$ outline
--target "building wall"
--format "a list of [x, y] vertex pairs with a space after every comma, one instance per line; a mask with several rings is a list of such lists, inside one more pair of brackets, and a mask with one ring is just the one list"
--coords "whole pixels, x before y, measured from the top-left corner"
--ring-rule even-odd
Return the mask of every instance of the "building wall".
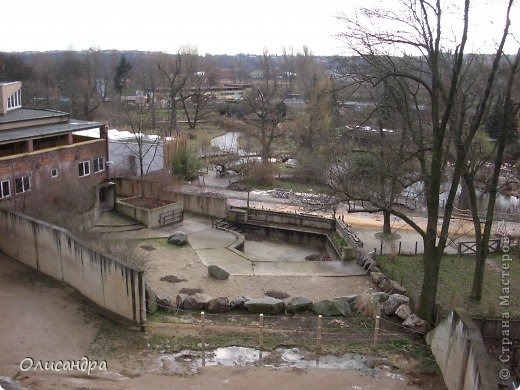
[[142, 325], [146, 320], [143, 272], [131, 265], [115, 258], [104, 255], [94, 250], [66, 230], [29, 217], [22, 214], [0, 209], [0, 250], [19, 261], [56, 279], [66, 282], [117, 319], [124, 319], [138, 325]]
[[[72, 196], [82, 196], [93, 195], [93, 185], [103, 183], [107, 178], [106, 162], [107, 156], [106, 139], [95, 139], [83, 143], [63, 146], [12, 156], [0, 158], [0, 181], [9, 180], [11, 189], [11, 197], [0, 200], [0, 207], [14, 207], [20, 211], [27, 205], [50, 201], [61, 194], [66, 193]], [[30, 176], [30, 191], [20, 194], [15, 194], [15, 177]], [[83, 177], [79, 177], [78, 164], [85, 161], [90, 161], [90, 175]], [[104, 157], [105, 170], [94, 174], [93, 158]], [[51, 177], [51, 168], [57, 168], [59, 175], [55, 178]]]

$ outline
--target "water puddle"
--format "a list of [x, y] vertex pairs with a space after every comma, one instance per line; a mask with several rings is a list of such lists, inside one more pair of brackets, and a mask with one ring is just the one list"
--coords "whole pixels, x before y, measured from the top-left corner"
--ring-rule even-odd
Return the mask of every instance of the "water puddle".
[[279, 348], [269, 352], [251, 348], [233, 346], [233, 347], [218, 348], [204, 353], [200, 351], [184, 350], [178, 353], [160, 355], [157, 360], [157, 367], [165, 374], [196, 374], [202, 366], [255, 366], [279, 368], [318, 369], [351, 370], [361, 371], [369, 376], [373, 376], [382, 371], [396, 380], [406, 380], [402, 375], [390, 371], [385, 358], [367, 356], [365, 355], [348, 353], [340, 356], [327, 355], [321, 356], [317, 360], [312, 354], [307, 355], [296, 348]]

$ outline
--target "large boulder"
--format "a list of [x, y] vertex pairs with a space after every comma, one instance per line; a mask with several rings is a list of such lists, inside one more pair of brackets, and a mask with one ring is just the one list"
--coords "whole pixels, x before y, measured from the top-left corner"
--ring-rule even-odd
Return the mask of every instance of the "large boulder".
[[226, 280], [228, 279], [230, 274], [227, 271], [220, 267], [216, 265], [211, 265], [209, 266], [208, 267], [208, 275], [213, 278], [219, 280]]
[[381, 291], [377, 291], [372, 293], [371, 294], [372, 299], [373, 299], [381, 303], [389, 299], [389, 294]]
[[193, 308], [193, 295], [183, 294], [178, 294], [176, 298], [176, 302], [177, 308], [179, 308], [189, 310]]
[[367, 270], [373, 265], [374, 265], [373, 267], [377, 266], [377, 263], [372, 259], [368, 259], [364, 262], [363, 267], [366, 271]]
[[164, 310], [170, 307], [172, 307], [172, 303], [173, 299], [172, 296], [168, 295], [161, 294], [157, 295], [157, 303], [160, 309], [164, 309]]
[[379, 272], [371, 272], [370, 274], [370, 278], [375, 285], [378, 285], [383, 278], [385, 278], [385, 275]]
[[313, 302], [310, 300], [304, 297], [295, 297], [293, 298], [289, 298], [285, 300], [284, 301], [285, 308], [286, 312], [294, 314], [300, 312], [313, 310], [312, 309]]
[[407, 304], [403, 304], [397, 308], [394, 314], [403, 320], [406, 320], [411, 314], [411, 310], [409, 305]]
[[391, 294], [397, 294], [406, 295], [407, 292], [405, 288], [398, 283], [393, 280], [386, 278], [382, 278], [377, 285], [379, 289], [383, 291], [384, 292]]
[[323, 300], [314, 303], [312, 309], [316, 314], [320, 314], [324, 316], [337, 316], [342, 315], [347, 316], [351, 314], [350, 304], [345, 300]]
[[176, 299], [177, 307], [187, 310], [207, 310], [212, 297], [207, 294], [197, 293], [193, 295], [183, 294], [178, 294]]
[[248, 311], [253, 313], [274, 314], [278, 314], [283, 311], [284, 305], [282, 300], [270, 297], [264, 297], [266, 298], [251, 299], [245, 302], [244, 306]]
[[156, 295], [149, 285], [145, 283], [145, 293], [146, 305], [146, 309], [148, 313], [154, 313], [158, 310], [158, 305]]
[[210, 295], [201, 293], [196, 293], [198, 294], [193, 295], [193, 305], [192, 309], [197, 310], [206, 310], [209, 308], [209, 304], [212, 300], [213, 299]]
[[219, 298], [212, 299], [208, 304], [208, 311], [211, 313], [220, 313], [227, 312], [231, 310], [230, 303], [227, 297], [217, 297]]
[[419, 317], [415, 314], [411, 314], [401, 325], [406, 326], [412, 328], [414, 331], [422, 333], [426, 332], [428, 326], [427, 322]]
[[243, 296], [239, 296], [234, 298], [230, 301], [230, 308], [233, 309], [237, 309], [241, 310], [244, 309], [244, 303], [251, 299], [250, 298]]
[[376, 255], [374, 251], [370, 252], [366, 253], [361, 260], [360, 265], [363, 266], [364, 266], [367, 261], [370, 260], [375, 261], [376, 257]]
[[399, 306], [403, 304], [409, 304], [409, 298], [406, 296], [399, 294], [392, 294], [381, 306], [382, 310], [388, 315], [394, 315]]
[[185, 245], [188, 241], [188, 239], [186, 233], [181, 231], [175, 231], [168, 237], [167, 242], [169, 244], [179, 246]]

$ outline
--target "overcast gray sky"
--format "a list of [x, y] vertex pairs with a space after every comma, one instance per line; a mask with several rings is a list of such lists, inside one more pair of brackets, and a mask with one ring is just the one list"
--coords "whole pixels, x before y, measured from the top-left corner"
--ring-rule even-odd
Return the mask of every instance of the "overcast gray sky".
[[[200, 54], [209, 53], [218, 54], [261, 53], [265, 47], [272, 53], [281, 53], [284, 46], [299, 50], [306, 44], [314, 54], [325, 55], [344, 54], [343, 44], [334, 36], [344, 30], [342, 23], [335, 17], [341, 13], [351, 14], [355, 6], [379, 3], [387, 6], [396, 0], [301, 0], [297, 1], [289, 0], [211, 0], [185, 1], [167, 0], [129, 1], [101, 0], [42, 0], [2, 1], [2, 11], [0, 51], [61, 50], [71, 48], [80, 50], [92, 47], [103, 49], [138, 50], [176, 52], [180, 46], [189, 44], [197, 47]], [[474, 20], [478, 26], [478, 39], [473, 43], [474, 47], [487, 52], [493, 49], [489, 40], [493, 33], [497, 33], [503, 22], [499, 9], [504, 0], [475, 0]], [[516, 35], [520, 40], [519, 25], [518, 6], [514, 13], [513, 26]], [[512, 43], [508, 51], [516, 51]], [[454, 27], [461, 21], [453, 20]]]

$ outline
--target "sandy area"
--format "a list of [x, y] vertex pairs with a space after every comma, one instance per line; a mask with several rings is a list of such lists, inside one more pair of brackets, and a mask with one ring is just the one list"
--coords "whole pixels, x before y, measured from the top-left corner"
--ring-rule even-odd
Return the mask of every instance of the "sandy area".
[[[199, 259], [193, 249], [188, 246], [181, 248], [164, 247], [166, 245], [155, 245], [156, 250], [149, 252], [151, 268], [146, 274], [146, 280], [157, 294], [168, 294], [175, 298], [181, 288], [201, 288], [203, 292], [215, 297], [220, 296], [233, 297], [243, 295], [255, 298], [264, 296], [264, 292], [270, 290], [276, 290], [284, 292], [293, 297], [302, 296], [315, 300], [338, 297], [361, 292], [373, 286], [366, 276], [330, 277], [306, 276], [231, 276], [225, 281], [216, 280], [208, 277], [206, 268]], [[174, 284], [159, 280], [164, 275], [174, 275], [187, 281]], [[149, 245], [156, 240], [150, 240], [144, 245]]]

